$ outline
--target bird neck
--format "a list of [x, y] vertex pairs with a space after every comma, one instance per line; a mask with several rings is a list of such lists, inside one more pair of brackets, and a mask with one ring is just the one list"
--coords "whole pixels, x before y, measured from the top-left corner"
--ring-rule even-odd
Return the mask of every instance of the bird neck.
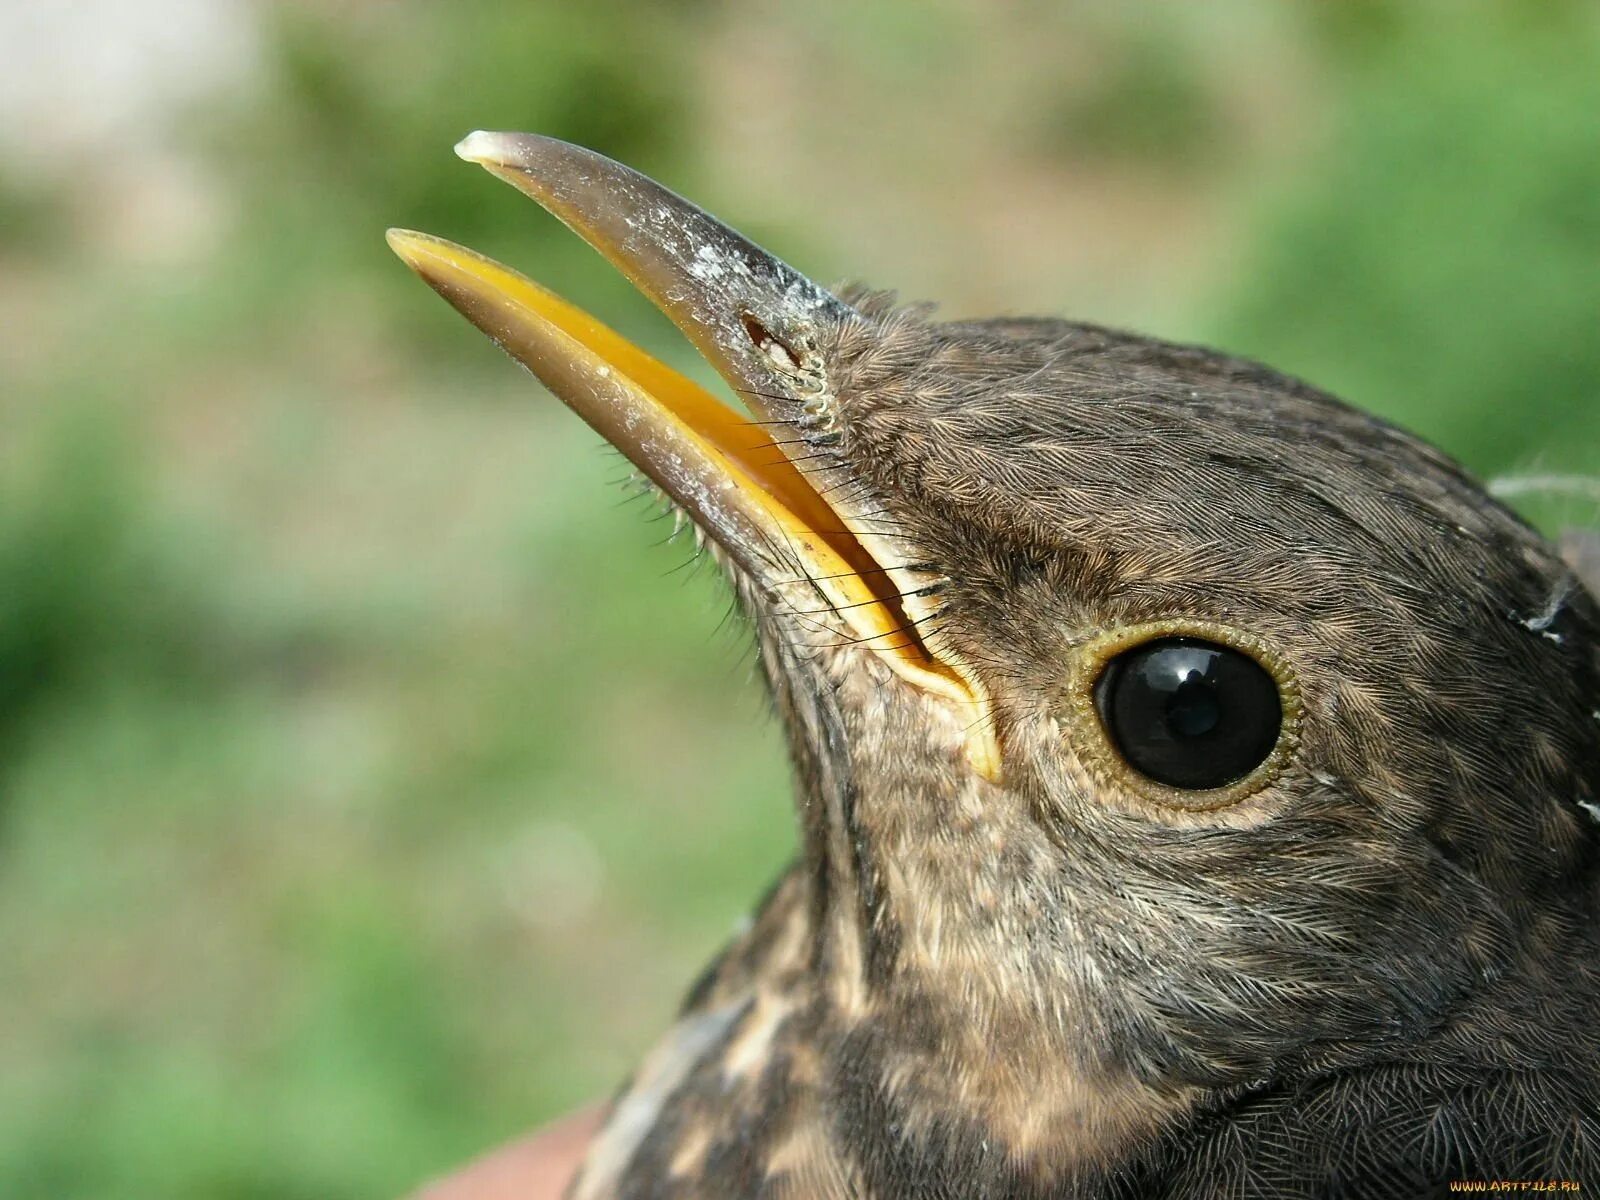
[[1049, 928], [1060, 855], [1016, 792], [987, 784], [966, 762], [960, 724], [893, 680], [854, 669], [785, 703], [797, 773], [810, 888], [814, 995], [821, 1007], [817, 1036], [833, 1050], [834, 1092], [888, 1126], [926, 1134], [923, 1155], [936, 1153], [933, 1142], [955, 1147], [985, 1146], [1044, 1178], [1113, 1158], [1119, 1149], [1193, 1106], [1192, 1089], [1156, 1089], [1138, 1080], [1109, 1053], [1104, 1021], [1063, 975], [1058, 951], [1039, 944], [1038, 929]]

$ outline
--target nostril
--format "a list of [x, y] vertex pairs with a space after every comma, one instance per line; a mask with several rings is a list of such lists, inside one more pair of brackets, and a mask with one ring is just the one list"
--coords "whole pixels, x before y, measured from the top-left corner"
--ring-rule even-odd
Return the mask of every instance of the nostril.
[[799, 355], [786, 342], [771, 331], [759, 318], [749, 313], [741, 313], [740, 321], [752, 344], [778, 369], [787, 373], [797, 372], [800, 364]]

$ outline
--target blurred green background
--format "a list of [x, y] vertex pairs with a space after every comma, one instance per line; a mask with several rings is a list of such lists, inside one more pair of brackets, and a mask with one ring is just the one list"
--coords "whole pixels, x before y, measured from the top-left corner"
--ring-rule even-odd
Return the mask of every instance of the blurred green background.
[[[381, 234], [392, 223], [441, 232], [513, 262], [680, 363], [685, 350], [612, 272], [532, 205], [449, 152], [474, 127], [533, 129], [586, 143], [662, 177], [824, 280], [856, 276], [961, 313], [1061, 312], [1255, 353], [1425, 432], [1484, 474], [1593, 472], [1600, 457], [1600, 21], [1593, 3], [1011, 3], [407, 2], [333, 4], [179, 0], [46, 6], [9, 1], [0, 11], [11, 76], [0, 92], [0, 1197], [391, 1197], [494, 1142], [610, 1088], [666, 1022], [680, 992], [793, 845], [781, 749], [717, 584], [620, 497], [624, 465], [391, 259]], [[1583, 503], [1557, 496], [1533, 512], [1555, 526]]]

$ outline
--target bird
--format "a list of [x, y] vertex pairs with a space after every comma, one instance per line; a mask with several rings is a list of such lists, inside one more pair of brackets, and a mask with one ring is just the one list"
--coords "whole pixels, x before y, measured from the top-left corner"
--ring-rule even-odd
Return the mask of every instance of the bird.
[[676, 1021], [617, 1094], [568, 1195], [573, 1199], [960, 1200], [1433, 1196], [1496, 1184], [1553, 1191], [1600, 1186], [1600, 610], [1578, 567], [1432, 445], [1287, 374], [1216, 350], [1050, 317], [952, 321], [879, 290], [818, 284], [663, 185], [594, 151], [540, 135], [478, 131], [455, 150], [532, 198], [588, 242], [666, 314], [739, 399], [740, 411], [529, 278], [440, 237], [391, 229], [390, 245], [421, 278], [628, 458], [703, 540], [746, 618], [793, 769], [799, 849], [747, 924], [693, 986]]

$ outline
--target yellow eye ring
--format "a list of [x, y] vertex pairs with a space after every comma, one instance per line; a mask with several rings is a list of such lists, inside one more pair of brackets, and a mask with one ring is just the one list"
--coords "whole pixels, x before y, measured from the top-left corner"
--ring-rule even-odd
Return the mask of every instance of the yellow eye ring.
[[[1075, 648], [1068, 674], [1067, 713], [1081, 757], [1094, 774], [1159, 806], [1191, 812], [1208, 812], [1236, 805], [1278, 779], [1298, 748], [1303, 709], [1298, 682], [1287, 662], [1267, 641], [1236, 628], [1201, 619], [1178, 617], [1122, 627], [1100, 634]], [[1241, 776], [1221, 786], [1188, 788], [1158, 781], [1134, 766], [1118, 747], [1097, 703], [1096, 687], [1110, 664], [1121, 656], [1144, 645], [1167, 639], [1193, 639], [1238, 651], [1260, 667], [1276, 686], [1281, 715], [1275, 741], [1258, 764]]]

